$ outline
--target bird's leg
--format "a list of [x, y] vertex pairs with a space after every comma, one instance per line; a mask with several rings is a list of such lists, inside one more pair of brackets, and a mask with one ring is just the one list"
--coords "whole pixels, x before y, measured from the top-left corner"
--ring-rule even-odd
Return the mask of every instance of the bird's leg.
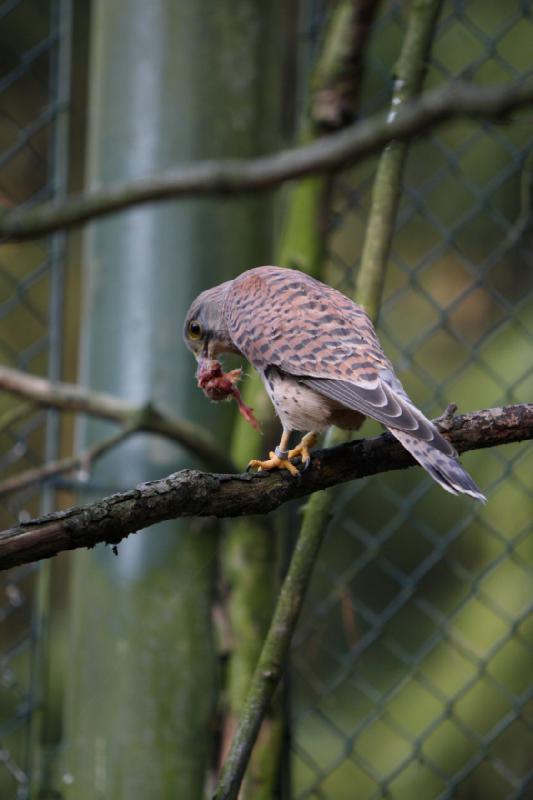
[[256, 468], [260, 471], [266, 471], [274, 469], [287, 469], [291, 475], [295, 477], [299, 477], [298, 469], [289, 461], [290, 453], [295, 451], [288, 451], [288, 445], [291, 431], [284, 429], [282, 435], [279, 445], [275, 449], [269, 453], [269, 459], [263, 461], [254, 459], [249, 462], [247, 469]]
[[287, 458], [291, 459], [297, 456], [301, 457], [303, 467], [305, 470], [309, 466], [310, 460], [310, 448], [312, 448], [316, 442], [318, 434], [314, 431], [311, 431], [303, 436], [299, 444], [288, 452]]

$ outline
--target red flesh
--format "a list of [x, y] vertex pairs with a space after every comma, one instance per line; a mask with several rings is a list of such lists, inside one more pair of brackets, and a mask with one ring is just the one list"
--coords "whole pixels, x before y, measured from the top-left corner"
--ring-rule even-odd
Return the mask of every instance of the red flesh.
[[238, 405], [239, 411], [248, 423], [257, 430], [260, 430], [260, 425], [253, 413], [253, 409], [249, 407], [243, 402], [239, 391], [236, 385], [242, 378], [242, 369], [238, 368], [224, 374], [221, 363], [217, 360], [199, 358], [196, 375], [198, 387], [202, 389], [205, 395], [210, 399], [217, 402], [233, 397]]

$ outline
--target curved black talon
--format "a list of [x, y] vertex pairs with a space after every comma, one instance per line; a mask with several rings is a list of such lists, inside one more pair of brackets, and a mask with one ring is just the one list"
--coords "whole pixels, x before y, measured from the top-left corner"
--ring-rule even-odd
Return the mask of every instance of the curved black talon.
[[303, 466], [302, 472], [303, 472], [307, 471], [310, 466], [311, 462], [311, 458], [309, 458], [304, 461], [302, 461], [302, 468]]

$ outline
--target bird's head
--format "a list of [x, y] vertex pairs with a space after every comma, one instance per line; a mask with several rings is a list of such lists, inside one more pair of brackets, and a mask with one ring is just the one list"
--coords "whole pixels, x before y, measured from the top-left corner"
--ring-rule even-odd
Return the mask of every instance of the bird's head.
[[193, 301], [186, 316], [183, 331], [184, 342], [188, 349], [195, 355], [196, 359], [215, 359], [219, 353], [240, 353], [232, 341], [228, 331], [224, 311], [226, 296], [232, 282], [231, 280], [203, 292]]

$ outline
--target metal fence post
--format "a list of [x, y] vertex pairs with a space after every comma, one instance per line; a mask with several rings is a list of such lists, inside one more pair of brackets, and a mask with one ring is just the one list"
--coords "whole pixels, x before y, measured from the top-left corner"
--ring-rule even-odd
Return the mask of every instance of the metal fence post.
[[[199, 797], [202, 793], [210, 747], [210, 721], [213, 713], [216, 665], [209, 618], [216, 543], [212, 532], [191, 524], [165, 524], [122, 545], [117, 559], [109, 549], [75, 555], [73, 570], [66, 748], [59, 780], [66, 797]], [[95, 3], [91, 34], [88, 182], [90, 186], [137, 176], [197, 157], [258, 152], [267, 144], [278, 119], [266, 106], [277, 98], [266, 93], [265, 72], [280, 69], [281, 26], [273, 22], [279, 3], [266, 10], [255, 0], [210, 5], [206, 2], [119, 0]], [[81, 380], [92, 388], [109, 390], [139, 403], [150, 400], [178, 414], [220, 424], [229, 408], [215, 410], [200, 398], [194, 382], [194, 363], [181, 344], [181, 326], [186, 308], [196, 292], [269, 255], [271, 231], [270, 201], [245, 199], [237, 202], [200, 201], [139, 209], [92, 226], [86, 241]], [[163, 441], [139, 436], [105, 458], [91, 476], [91, 492], [129, 486], [191, 463], [191, 458]], [[80, 432], [80, 447], [106, 433], [106, 425], [89, 421]], [[270, 65], [266, 71], [260, 52]]]

